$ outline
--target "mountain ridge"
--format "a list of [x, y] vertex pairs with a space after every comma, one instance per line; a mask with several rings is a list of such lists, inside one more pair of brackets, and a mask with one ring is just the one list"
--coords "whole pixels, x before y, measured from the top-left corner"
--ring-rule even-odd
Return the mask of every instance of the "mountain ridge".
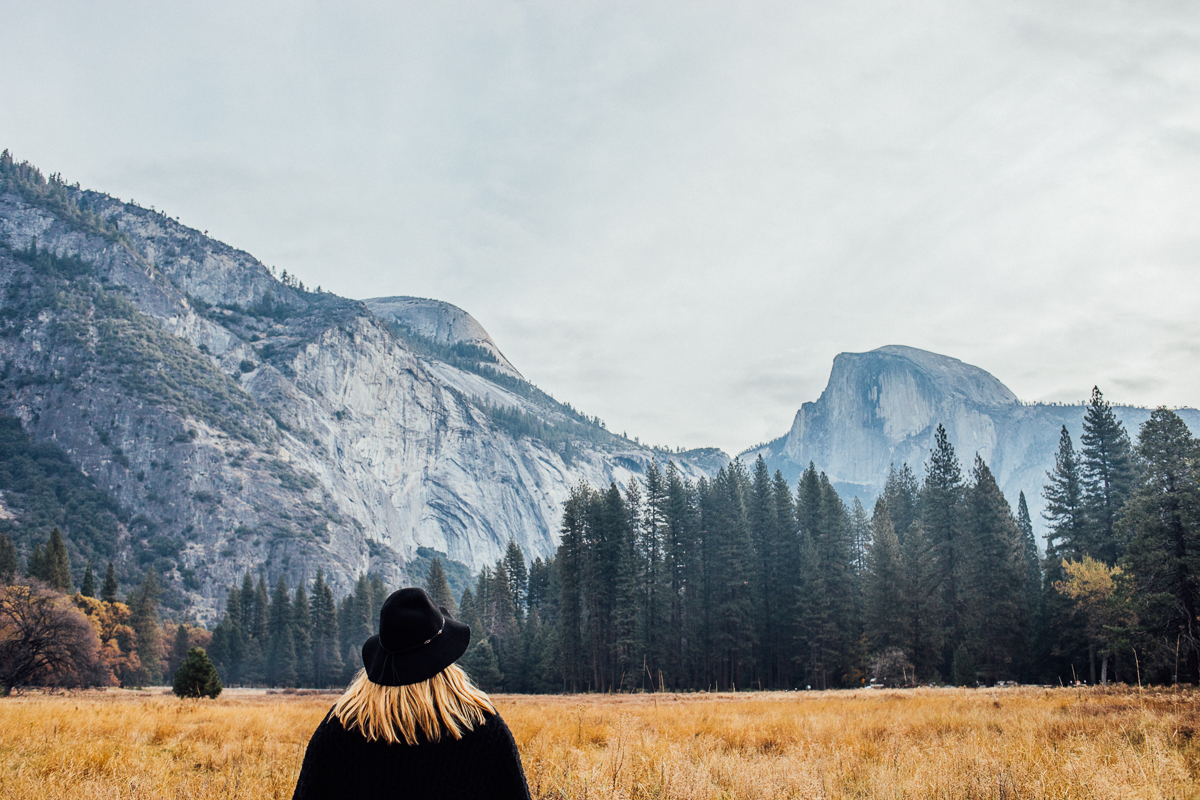
[[[673, 458], [686, 476], [697, 477], [728, 458], [716, 452], [668, 453], [651, 450], [607, 431], [603, 423], [547, 398], [502, 357], [477, 343], [450, 356], [375, 314], [362, 302], [308, 289], [294, 276], [277, 276], [256, 258], [155, 212], [71, 185], [13, 161], [6, 151], [0, 160], [0, 414], [15, 417], [36, 443], [52, 443], [125, 510], [120, 541], [96, 557], [113, 559], [124, 584], [152, 567], [201, 621], [214, 619], [226, 589], [248, 569], [295, 583], [322, 567], [337, 592], [347, 591], [359, 572], [377, 571], [390, 586], [424, 579], [407, 571], [421, 548], [442, 553], [474, 570], [499, 558], [510, 536], [533, 558], [554, 552], [562, 502], [576, 482], [626, 485], [655, 458]], [[18, 539], [26, 551], [39, 532], [22, 530]], [[466, 320], [453, 313], [449, 328]]]
[[[828, 384], [818, 399], [801, 405], [787, 434], [743, 451], [738, 457], [750, 461], [762, 455], [767, 464], [794, 481], [810, 462], [826, 474], [844, 496], [855, 495], [868, 504], [879, 494], [890, 466], [907, 464], [919, 473], [932, 447], [936, 426], [943, 425], [965, 468], [977, 453], [989, 464], [1002, 490], [1015, 507], [1019, 492], [1024, 492], [1038, 532], [1044, 532], [1042, 487], [1052, 466], [1063, 424], [1078, 444], [1086, 406], [1025, 403], [989, 372], [951, 357], [905, 346], [889, 345], [862, 353], [841, 353], [834, 359]], [[1112, 407], [1134, 439], [1139, 425], [1149, 418], [1151, 409], [1132, 406]], [[1200, 411], [1182, 408], [1178, 411], [1193, 431], [1200, 430]]]

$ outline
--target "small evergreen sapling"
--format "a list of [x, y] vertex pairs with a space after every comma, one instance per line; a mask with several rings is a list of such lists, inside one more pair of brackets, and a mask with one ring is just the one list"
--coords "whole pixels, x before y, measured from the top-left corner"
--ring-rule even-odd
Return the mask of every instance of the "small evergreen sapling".
[[207, 697], [215, 699], [221, 692], [223, 688], [216, 669], [212, 662], [202, 648], [191, 648], [186, 657], [175, 673], [172, 690], [174, 694], [182, 698], [192, 698]]

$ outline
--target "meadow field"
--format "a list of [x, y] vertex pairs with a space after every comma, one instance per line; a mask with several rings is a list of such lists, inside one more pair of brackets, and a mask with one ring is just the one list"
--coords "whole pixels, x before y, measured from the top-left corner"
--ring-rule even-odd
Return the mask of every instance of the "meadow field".
[[[1007, 688], [741, 694], [541, 696], [496, 696], [497, 704], [517, 738], [534, 798], [675, 798], [697, 800], [733, 798], [1200, 798], [1200, 694], [1190, 691]], [[290, 798], [307, 739], [333, 701], [333, 696], [228, 690], [216, 701], [182, 701], [160, 693], [110, 690], [54, 694], [28, 694], [0, 699], [0, 796], [8, 800], [110, 798]]]

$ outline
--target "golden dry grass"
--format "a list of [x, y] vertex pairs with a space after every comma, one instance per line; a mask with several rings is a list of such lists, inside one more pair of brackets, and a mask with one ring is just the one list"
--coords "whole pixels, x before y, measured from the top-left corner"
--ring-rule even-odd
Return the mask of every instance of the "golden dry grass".
[[[535, 798], [925, 798], [1200, 798], [1200, 713], [1197, 693], [1021, 689], [993, 690], [923, 690], [777, 694], [496, 697], [497, 704], [515, 734]], [[289, 798], [308, 737], [331, 704], [333, 697], [268, 695], [262, 692], [228, 691], [217, 701], [181, 701], [158, 694], [112, 691], [49, 695], [34, 694], [0, 700], [0, 796], [6, 800], [111, 798]]]

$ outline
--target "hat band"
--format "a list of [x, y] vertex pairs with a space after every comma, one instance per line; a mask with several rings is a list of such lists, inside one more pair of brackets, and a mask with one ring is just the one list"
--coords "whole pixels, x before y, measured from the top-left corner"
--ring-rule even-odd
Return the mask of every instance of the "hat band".
[[445, 617], [443, 617], [442, 624], [438, 631], [431, 637], [423, 642], [400, 650], [389, 650], [382, 642], [382, 638], [379, 639], [379, 647], [391, 655], [396, 655], [403, 654], [414, 651], [429, 644], [443, 632], [445, 625]]

